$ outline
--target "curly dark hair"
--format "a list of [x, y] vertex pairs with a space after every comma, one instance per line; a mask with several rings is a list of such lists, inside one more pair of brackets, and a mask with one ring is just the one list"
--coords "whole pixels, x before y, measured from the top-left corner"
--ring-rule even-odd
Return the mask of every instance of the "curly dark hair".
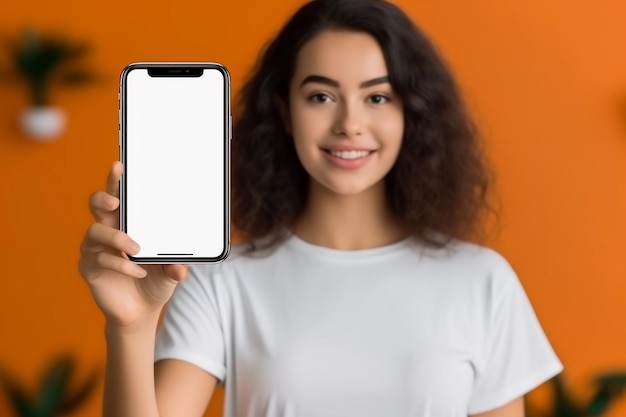
[[492, 175], [485, 158], [477, 130], [467, 113], [452, 75], [433, 45], [401, 9], [383, 0], [313, 0], [301, 7], [264, 49], [255, 67], [241, 90], [237, 101], [232, 146], [233, 189], [232, 216], [234, 227], [246, 241], [274, 235], [276, 241], [304, 210], [308, 196], [309, 176], [299, 161], [292, 138], [287, 133], [276, 98], [288, 103], [288, 88], [295, 69], [297, 54], [305, 43], [324, 30], [347, 30], [367, 33], [377, 40], [383, 52], [392, 88], [403, 101], [405, 126], [401, 148], [397, 161], [385, 178], [388, 203], [405, 229], [423, 242], [444, 247], [452, 238], [475, 239], [482, 236], [485, 214], [496, 212], [489, 203]]

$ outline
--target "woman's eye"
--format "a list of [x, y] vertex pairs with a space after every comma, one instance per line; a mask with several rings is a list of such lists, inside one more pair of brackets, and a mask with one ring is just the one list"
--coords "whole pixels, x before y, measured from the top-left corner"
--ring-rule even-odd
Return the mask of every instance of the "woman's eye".
[[370, 96], [370, 101], [374, 103], [375, 104], [383, 104], [388, 102], [389, 100], [390, 99], [385, 96], [380, 94], [377, 94]]
[[329, 101], [332, 99], [327, 94], [321, 93], [317, 93], [319, 94], [315, 94], [309, 97], [309, 100], [315, 103], [324, 103]]

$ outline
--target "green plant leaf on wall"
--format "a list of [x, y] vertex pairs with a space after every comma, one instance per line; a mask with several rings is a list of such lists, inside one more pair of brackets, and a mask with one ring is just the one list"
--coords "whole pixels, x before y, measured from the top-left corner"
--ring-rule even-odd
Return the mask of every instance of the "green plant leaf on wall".
[[586, 415], [593, 417], [600, 416], [606, 413], [615, 400], [616, 400], [623, 394], [626, 389], [626, 372], [612, 372], [614, 373], [602, 374], [596, 378], [595, 383], [598, 387], [598, 390], [590, 402], [586, 411]]
[[39, 391], [38, 405], [37, 408], [41, 413], [42, 416], [49, 415], [54, 415], [60, 404], [62, 397], [67, 389], [72, 374], [74, 369], [74, 363], [71, 357], [67, 356], [61, 356], [50, 364], [42, 379]]
[[34, 412], [31, 403], [32, 401], [16, 380], [8, 372], [2, 368], [0, 368], [0, 383], [5, 390], [12, 407], [17, 412], [19, 416], [34, 416]]
[[608, 389], [600, 389], [596, 394], [588, 406], [586, 414], [591, 417], [600, 416], [604, 414], [607, 410], [612, 400], [612, 397]]
[[526, 404], [526, 415], [529, 417], [597, 417], [605, 415], [616, 400], [620, 398], [626, 391], [626, 372], [613, 372], [598, 375], [594, 380], [595, 388], [594, 393], [589, 401], [575, 401], [566, 386], [563, 374], [557, 375], [548, 381], [552, 387], [553, 398], [549, 409], [544, 412], [539, 412], [527, 399]]
[[555, 377], [552, 380], [554, 392], [554, 406], [555, 416], [562, 417], [582, 417], [581, 409], [574, 401], [568, 393], [563, 376], [560, 374]]
[[70, 393], [70, 382], [75, 372], [75, 359], [69, 355], [62, 355], [57, 357], [47, 365], [42, 375], [36, 395], [31, 395], [5, 370], [0, 369], [0, 388], [4, 389], [17, 416], [22, 417], [53, 417], [68, 414], [74, 411], [83, 404], [94, 390], [99, 380], [99, 372], [93, 371], [85, 381]]
[[75, 85], [93, 81], [96, 77], [85, 68], [75, 68], [81, 64], [77, 60], [85, 55], [90, 51], [90, 47], [86, 43], [69, 41], [57, 35], [39, 35], [31, 27], [23, 31], [18, 40], [12, 40], [4, 39], [4, 44], [10, 56], [13, 66], [14, 74], [27, 82], [31, 98], [31, 103], [35, 106], [45, 106], [49, 104], [48, 92], [51, 83], [56, 82], [66, 85]]
[[23, 34], [21, 43], [17, 44], [12, 49], [13, 55], [18, 69], [21, 73], [28, 74], [35, 77], [47, 76], [59, 63], [81, 57], [89, 51], [88, 45], [80, 43], [70, 43], [57, 36], [42, 37], [37, 35], [33, 29], [26, 29]]
[[69, 413], [73, 411], [85, 402], [98, 385], [100, 378], [100, 373], [94, 369], [85, 382], [80, 385], [73, 394], [68, 394], [64, 396], [57, 410], [59, 415]]

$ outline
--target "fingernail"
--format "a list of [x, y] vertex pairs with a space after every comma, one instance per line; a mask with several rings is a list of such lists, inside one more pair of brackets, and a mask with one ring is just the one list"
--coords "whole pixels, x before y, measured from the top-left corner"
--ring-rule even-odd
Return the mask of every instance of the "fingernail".
[[105, 198], [105, 203], [107, 207], [111, 208], [115, 207], [116, 203], [116, 201], [113, 197], [107, 196]]
[[145, 277], [147, 275], [147, 271], [144, 269], [138, 266], [134, 269], [136, 269], [137, 273], [140, 277]]
[[133, 242], [132, 241], [129, 245], [130, 252], [131, 254], [135, 254], [139, 252], [140, 251], [140, 247], [137, 243]]

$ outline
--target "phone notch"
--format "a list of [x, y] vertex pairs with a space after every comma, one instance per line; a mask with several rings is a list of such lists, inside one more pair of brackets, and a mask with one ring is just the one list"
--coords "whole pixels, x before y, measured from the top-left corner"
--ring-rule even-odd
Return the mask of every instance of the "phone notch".
[[152, 77], [200, 77], [204, 74], [204, 69], [199, 67], [187, 67], [189, 68], [181, 67], [154, 67], [152, 68], [148, 68], [148, 75]]

